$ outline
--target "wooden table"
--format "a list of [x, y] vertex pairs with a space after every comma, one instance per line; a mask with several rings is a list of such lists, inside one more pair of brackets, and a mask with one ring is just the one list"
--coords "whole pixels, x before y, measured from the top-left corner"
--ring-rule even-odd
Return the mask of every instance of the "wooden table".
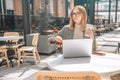
[[13, 59], [15, 58], [12, 54], [10, 50], [11, 45], [12, 47], [12, 42], [10, 41], [18, 39], [23, 39], [25, 37], [21, 36], [2, 36], [1, 38], [0, 36], [0, 41], [5, 41], [5, 44], [8, 50], [7, 52], [8, 58], [9, 59], [12, 66], [13, 67], [14, 66], [12, 60]]

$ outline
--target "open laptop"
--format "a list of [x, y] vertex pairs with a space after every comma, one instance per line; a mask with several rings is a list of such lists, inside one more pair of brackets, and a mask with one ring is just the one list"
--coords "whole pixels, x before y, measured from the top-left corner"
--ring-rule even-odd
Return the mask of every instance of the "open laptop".
[[92, 39], [70, 39], [68, 40], [63, 40], [63, 56], [64, 58], [68, 58], [81, 57], [90, 57], [92, 53]]

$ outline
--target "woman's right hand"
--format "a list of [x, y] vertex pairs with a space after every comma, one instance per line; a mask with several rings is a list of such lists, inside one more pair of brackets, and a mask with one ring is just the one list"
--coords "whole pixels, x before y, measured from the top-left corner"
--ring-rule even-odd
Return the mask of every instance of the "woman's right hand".
[[59, 43], [62, 43], [62, 37], [58, 36], [54, 37], [53, 41], [55, 41]]
[[58, 43], [58, 47], [61, 48], [62, 48], [62, 37], [58, 36], [56, 36], [56, 38], [55, 36], [53, 40], [57, 42]]

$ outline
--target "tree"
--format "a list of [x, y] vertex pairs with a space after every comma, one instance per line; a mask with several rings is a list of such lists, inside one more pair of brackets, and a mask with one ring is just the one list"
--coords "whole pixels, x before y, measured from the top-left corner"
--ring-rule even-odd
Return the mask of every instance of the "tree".
[[36, 19], [36, 23], [38, 32], [42, 33], [40, 34], [45, 34], [45, 30], [52, 29], [54, 29], [53, 25], [50, 24], [50, 23], [53, 19], [53, 18], [52, 14], [50, 14], [48, 6], [48, 0], [41, 0], [41, 5], [39, 10], [37, 10], [37, 13], [38, 15]]

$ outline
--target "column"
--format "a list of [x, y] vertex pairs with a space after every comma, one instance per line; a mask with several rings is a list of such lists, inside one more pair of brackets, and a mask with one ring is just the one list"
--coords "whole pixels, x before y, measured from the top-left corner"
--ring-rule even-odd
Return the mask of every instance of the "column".
[[58, 4], [58, 0], [53, 0], [53, 14], [56, 18], [58, 15], [58, 6], [57, 6]]
[[110, 15], [111, 17], [111, 0], [109, 0], [109, 11], [108, 18], [108, 22], [110, 25], [110, 19], [111, 21]]
[[26, 40], [27, 42], [26, 38], [26, 35], [31, 33], [30, 19], [29, 5], [29, 4], [28, 0], [22, 0], [22, 5], [23, 15], [23, 19], [24, 23], [23, 21], [24, 25], [24, 34], [25, 44], [26, 46]]
[[70, 0], [70, 9], [72, 10], [74, 7], [74, 0]]
[[90, 18], [90, 24], [94, 24], [94, 20], [95, 12], [95, 0], [90, 0], [90, 4], [91, 6], [89, 11], [90, 15], [89, 14]]
[[117, 21], [117, 17], [118, 5], [118, 0], [116, 0], [116, 5], [115, 16], [115, 24]]
[[58, 13], [58, 17], [65, 17], [65, 0], [58, 0], [58, 11], [57, 9]]
[[22, 17], [22, 0], [14, 0], [13, 3], [14, 15], [21, 15]]
[[40, 0], [34, 0], [34, 15], [37, 15], [39, 11], [40, 7]]

